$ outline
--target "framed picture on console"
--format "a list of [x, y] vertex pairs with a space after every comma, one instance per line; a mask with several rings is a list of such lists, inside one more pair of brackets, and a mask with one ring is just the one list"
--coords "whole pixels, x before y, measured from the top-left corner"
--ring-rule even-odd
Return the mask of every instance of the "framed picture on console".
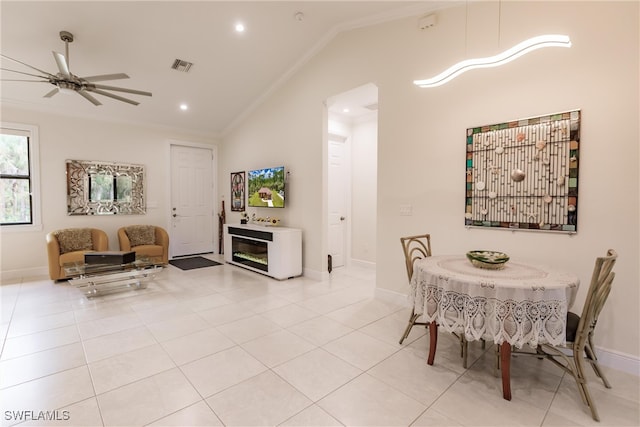
[[231, 173], [231, 177], [230, 181], [231, 185], [231, 211], [238, 211], [240, 212], [245, 211], [245, 172], [243, 171], [241, 172], [237, 172]]

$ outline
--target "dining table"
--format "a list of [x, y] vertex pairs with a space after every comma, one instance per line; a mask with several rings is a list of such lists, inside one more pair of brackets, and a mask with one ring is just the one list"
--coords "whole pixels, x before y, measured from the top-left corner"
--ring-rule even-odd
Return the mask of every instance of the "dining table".
[[511, 400], [510, 366], [512, 346], [520, 349], [526, 345], [536, 348], [540, 344], [561, 345], [566, 342], [566, 324], [567, 314], [575, 299], [580, 281], [575, 274], [547, 266], [511, 260], [499, 268], [480, 268], [474, 265], [463, 255], [430, 256], [416, 261], [412, 275], [410, 297], [415, 313], [421, 313], [430, 330], [430, 344], [427, 364], [433, 365], [436, 351], [438, 328], [460, 335], [468, 341], [491, 341], [499, 345], [503, 393], [504, 399]]

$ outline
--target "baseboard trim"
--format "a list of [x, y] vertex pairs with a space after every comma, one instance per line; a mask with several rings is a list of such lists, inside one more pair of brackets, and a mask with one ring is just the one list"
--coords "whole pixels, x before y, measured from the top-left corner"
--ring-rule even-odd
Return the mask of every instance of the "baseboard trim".
[[353, 259], [350, 260], [351, 266], [368, 269], [373, 270], [377, 269], [376, 268], [376, 264], [377, 263], [368, 261], [356, 259], [351, 258]]
[[[597, 357], [601, 365], [640, 377], [640, 358], [632, 355], [596, 346]], [[386, 289], [376, 288], [376, 296], [386, 301], [399, 305], [410, 307], [410, 302], [407, 295]]]
[[330, 276], [328, 272], [322, 272], [317, 270], [305, 268], [303, 268], [303, 276], [307, 278], [309, 278], [313, 280], [322, 281], [328, 280]]
[[596, 346], [596, 351], [599, 363], [602, 365], [640, 377], [640, 358], [624, 353]]
[[30, 280], [40, 280], [46, 278], [48, 279], [48, 267], [35, 267], [33, 268], [14, 270], [6, 270], [0, 271], [0, 284], [7, 284]]

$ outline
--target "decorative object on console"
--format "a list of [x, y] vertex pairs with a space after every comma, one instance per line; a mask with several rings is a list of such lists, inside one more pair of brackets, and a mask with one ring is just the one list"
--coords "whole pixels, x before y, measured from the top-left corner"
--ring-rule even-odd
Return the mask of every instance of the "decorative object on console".
[[66, 160], [67, 190], [67, 209], [68, 215], [102, 215], [125, 214], [146, 214], [144, 183], [145, 169], [142, 165], [98, 162], [96, 161]]
[[262, 218], [264, 217], [253, 218], [253, 222], [256, 223], [267, 226], [275, 226], [279, 224], [280, 223], [280, 219], [274, 217], [270, 217]]
[[230, 177], [231, 187], [231, 211], [239, 211], [241, 212], [245, 210], [245, 172], [243, 171], [241, 172], [237, 172], [231, 173], [231, 179]]
[[475, 267], [494, 270], [497, 269], [502, 269], [510, 258], [508, 255], [502, 252], [490, 251], [482, 250], [468, 251], [466, 255], [469, 260]]
[[507, 229], [538, 230], [571, 233], [577, 232], [578, 175], [581, 113], [579, 109], [565, 112], [485, 126], [468, 128], [466, 138], [466, 180], [465, 225], [471, 227], [487, 227]]
[[281, 208], [285, 207], [285, 172], [284, 167], [279, 167], [270, 168], [248, 171], [248, 205], [251, 207], [258, 207]]
[[243, 211], [241, 214], [241, 224], [247, 224], [249, 220], [249, 216], [248, 216], [247, 212]]

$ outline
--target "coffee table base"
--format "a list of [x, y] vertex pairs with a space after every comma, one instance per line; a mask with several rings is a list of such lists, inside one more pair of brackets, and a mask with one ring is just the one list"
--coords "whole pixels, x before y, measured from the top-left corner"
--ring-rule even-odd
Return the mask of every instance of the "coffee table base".
[[164, 268], [160, 266], [154, 266], [149, 268], [111, 273], [98, 275], [83, 275], [69, 280], [70, 284], [79, 289], [89, 298], [122, 291], [145, 289], [147, 286], [147, 281], [155, 277], [155, 275]]

